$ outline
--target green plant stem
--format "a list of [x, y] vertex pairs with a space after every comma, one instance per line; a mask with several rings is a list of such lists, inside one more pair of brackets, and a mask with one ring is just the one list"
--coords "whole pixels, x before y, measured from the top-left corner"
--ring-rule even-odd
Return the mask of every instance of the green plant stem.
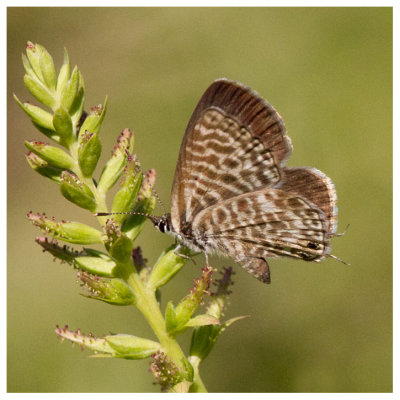
[[196, 392], [203, 393], [208, 392], [203, 382], [199, 373], [199, 366], [201, 361], [199, 357], [193, 356], [189, 356], [189, 361], [192, 365], [194, 369], [194, 382], [192, 386], [190, 388], [190, 392]]
[[[157, 337], [163, 349], [168, 356], [180, 369], [184, 370], [185, 368], [183, 362], [185, 355], [177, 341], [167, 333], [165, 321], [160, 309], [159, 305], [156, 299], [154, 291], [146, 287], [136, 272], [132, 272], [127, 279], [128, 283], [132, 288], [136, 296], [136, 305], [147, 321]], [[195, 372], [194, 377], [193, 387], [199, 389], [194, 392], [207, 392], [198, 372], [198, 368], [194, 368]]]

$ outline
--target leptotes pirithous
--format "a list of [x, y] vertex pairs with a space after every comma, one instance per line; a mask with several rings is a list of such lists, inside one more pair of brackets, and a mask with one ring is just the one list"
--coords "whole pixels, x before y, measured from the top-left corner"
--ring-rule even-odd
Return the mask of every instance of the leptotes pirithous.
[[154, 225], [163, 232], [168, 232], [176, 236], [179, 243], [199, 252], [220, 254], [231, 258], [240, 264], [250, 273], [263, 282], [270, 282], [270, 273], [266, 258], [284, 256], [318, 262], [330, 255], [330, 238], [335, 235], [337, 215], [335, 188], [330, 178], [315, 168], [308, 167], [286, 168], [285, 163], [292, 151], [292, 146], [281, 117], [275, 109], [253, 91], [237, 82], [220, 79], [213, 82], [203, 95], [194, 111], [186, 129], [181, 146], [173, 183], [171, 213], [158, 218], [152, 218]]

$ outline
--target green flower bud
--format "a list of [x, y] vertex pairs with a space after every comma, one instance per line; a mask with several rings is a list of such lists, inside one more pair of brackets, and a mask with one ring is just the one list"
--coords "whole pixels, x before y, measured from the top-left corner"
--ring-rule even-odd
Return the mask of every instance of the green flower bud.
[[89, 115], [86, 118], [80, 129], [78, 137], [80, 139], [83, 134], [87, 131], [94, 133], [98, 133], [99, 131], [107, 109], [108, 99], [107, 96], [105, 100], [104, 106], [100, 105], [91, 108]]
[[113, 259], [104, 253], [99, 256], [81, 256], [75, 257], [74, 262], [75, 267], [89, 272], [96, 275], [106, 277], [114, 277], [117, 269], [117, 265]]
[[64, 108], [60, 107], [55, 111], [53, 119], [53, 125], [55, 130], [57, 134], [60, 138], [60, 142], [65, 146], [68, 147], [75, 142], [75, 136], [73, 130], [73, 124], [70, 116]]
[[146, 174], [143, 180], [141, 188], [137, 197], [137, 203], [133, 210], [135, 214], [128, 215], [123, 224], [122, 229], [131, 240], [135, 240], [143, 228], [147, 218], [146, 219], [145, 215], [151, 215], [156, 205], [156, 199], [153, 195], [153, 191], [152, 189], [154, 185], [156, 177], [156, 172], [153, 168], [146, 173]]
[[135, 240], [142, 230], [147, 219], [144, 215], [151, 215], [156, 205], [156, 197], [152, 197], [141, 200], [137, 204], [132, 211], [136, 214], [129, 214], [123, 223], [122, 230], [131, 240]]
[[39, 59], [39, 65], [41, 70], [45, 85], [52, 91], [55, 91], [56, 85], [56, 73], [53, 59], [52, 57], [45, 48], [43, 48]]
[[32, 77], [37, 79], [37, 75], [36, 74], [33, 70], [31, 65], [26, 55], [24, 54], [22, 54], [22, 60], [23, 64], [26, 74]]
[[61, 183], [61, 175], [63, 171], [62, 169], [51, 166], [45, 161], [35, 154], [30, 152], [25, 156], [31, 168], [43, 176], [50, 179], [55, 182], [59, 184]]
[[[114, 185], [121, 175], [127, 162], [127, 151], [130, 152], [133, 145], [133, 134], [129, 129], [125, 129], [119, 136], [117, 141], [117, 145], [115, 146], [111, 157], [106, 164], [102, 172], [98, 185], [98, 191], [105, 193]], [[86, 119], [81, 129], [82, 130], [85, 123]]]
[[84, 97], [85, 91], [84, 82], [82, 74], [79, 71], [79, 87], [78, 92], [72, 105], [69, 110], [74, 126], [77, 126], [80, 120], [83, 111], [84, 103], [85, 95]]
[[[121, 189], [118, 191], [114, 197], [111, 211], [114, 213], [121, 212], [128, 212], [132, 209], [135, 204], [137, 196], [141, 187], [142, 181], [142, 173], [138, 169], [136, 163], [134, 159], [129, 159], [124, 171]], [[116, 221], [120, 223], [127, 218], [128, 215], [120, 214], [118, 215], [114, 215], [113, 217]]]
[[94, 212], [97, 206], [95, 198], [93, 194], [87, 185], [79, 181], [79, 179], [73, 174], [67, 171], [64, 171], [61, 176], [62, 182], [60, 186], [61, 192], [64, 197], [73, 203], [77, 205], [82, 208], [87, 209]]
[[82, 172], [85, 177], [91, 177], [96, 167], [98, 161], [101, 154], [101, 143], [98, 137], [97, 133], [91, 133], [87, 131], [82, 135], [80, 140], [78, 152], [78, 159], [80, 167]]
[[27, 74], [24, 77], [24, 82], [26, 87], [31, 94], [40, 102], [48, 107], [53, 109], [56, 104], [56, 100], [50, 90], [42, 84], [42, 82], [36, 77], [32, 77]]
[[147, 339], [141, 338], [136, 336], [124, 334], [119, 334], [115, 335], [110, 335], [105, 337], [105, 339], [110, 346], [114, 349], [117, 355], [127, 359], [141, 359], [149, 357], [156, 352], [160, 350], [161, 346], [160, 343]]
[[71, 67], [67, 50], [64, 47], [64, 56], [63, 65], [61, 66], [59, 74], [57, 80], [57, 91], [60, 95], [62, 93], [70, 78], [71, 74]]
[[67, 83], [64, 87], [61, 94], [60, 101], [61, 106], [66, 110], [69, 111], [74, 103], [79, 91], [79, 85], [80, 75], [76, 66], [72, 73], [71, 77]]
[[205, 359], [212, 349], [218, 337], [222, 330], [223, 326], [219, 325], [206, 325], [194, 329], [192, 335], [189, 355], [192, 357], [196, 357], [200, 359], [200, 361]]
[[113, 242], [109, 250], [110, 253], [112, 257], [113, 257], [118, 261], [124, 264], [126, 264], [130, 262], [133, 246], [133, 242], [128, 238], [124, 235], [121, 235], [120, 237]]
[[63, 169], [71, 169], [74, 165], [74, 160], [67, 153], [62, 150], [58, 148], [44, 143], [39, 141], [24, 141], [27, 148], [37, 155], [43, 160], [47, 162], [51, 165], [58, 168]]
[[174, 311], [175, 315], [170, 326], [167, 326], [167, 329], [170, 334], [176, 334], [183, 330], [190, 319], [202, 301], [205, 294], [206, 294], [210, 284], [213, 271], [211, 267], [207, 267], [202, 269], [202, 274], [200, 278], [194, 280], [194, 286], [191, 290], [191, 293], [184, 298], [176, 307]]
[[32, 68], [32, 69], [38, 78], [42, 81], [44, 81], [41, 68], [40, 65], [40, 56], [42, 52], [42, 46], [36, 44], [36, 45], [29, 41], [28, 40], [26, 47], [26, 51], [29, 62]]
[[[148, 287], [154, 290], [166, 284], [183, 266], [187, 261], [187, 259], [180, 256], [175, 253], [174, 250], [176, 246], [172, 245], [163, 252], [160, 256], [153, 268], [147, 284]], [[181, 250], [183, 254], [188, 256], [192, 253], [186, 248], [182, 248]]]
[[14, 93], [14, 98], [17, 103], [21, 108], [31, 119], [34, 124], [44, 128], [50, 131], [55, 133], [53, 125], [53, 116], [49, 113], [39, 107], [33, 105], [29, 103], [21, 103]]
[[57, 222], [53, 219], [49, 219], [43, 214], [34, 214], [30, 211], [27, 216], [30, 221], [36, 226], [37, 226], [46, 233], [49, 234], [56, 239], [71, 243], [87, 245], [87, 244], [102, 243], [102, 232], [99, 231], [85, 224], [77, 222]]
[[99, 300], [114, 305], [118, 305], [122, 306], [135, 304], [135, 297], [132, 291], [128, 285], [124, 280], [116, 278], [110, 279], [101, 278], [86, 271], [78, 271], [77, 276], [83, 283], [86, 289], [89, 291], [90, 295], [84, 296], [92, 299]]

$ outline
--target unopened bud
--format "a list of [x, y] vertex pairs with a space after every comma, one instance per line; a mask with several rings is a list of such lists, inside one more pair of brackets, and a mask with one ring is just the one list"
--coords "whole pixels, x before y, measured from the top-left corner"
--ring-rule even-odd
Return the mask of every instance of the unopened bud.
[[[122, 178], [122, 188], [118, 191], [114, 197], [111, 211], [114, 213], [121, 212], [127, 212], [131, 211], [136, 201], [137, 196], [141, 187], [142, 181], [142, 175], [140, 171], [137, 166], [135, 159], [131, 157], [127, 162]], [[115, 220], [120, 223], [127, 218], [127, 214], [120, 214], [113, 216]]]
[[136, 336], [124, 334], [119, 334], [115, 335], [110, 335], [105, 337], [108, 344], [120, 355], [127, 359], [141, 359], [149, 357], [153, 354], [160, 350], [161, 346], [160, 343], [147, 339], [141, 338]]
[[77, 222], [56, 222], [54, 218], [50, 219], [44, 214], [34, 214], [30, 211], [27, 216], [30, 221], [36, 226], [38, 226], [41, 230], [55, 238], [66, 242], [78, 244], [85, 244], [83, 245], [98, 243], [102, 243], [102, 232], [99, 231], [85, 224]]
[[[175, 253], [175, 245], [172, 245], [165, 250], [160, 256], [153, 268], [147, 284], [149, 288], [156, 289], [166, 284], [173, 276], [179, 272], [179, 271], [187, 261], [188, 258], [182, 257]], [[184, 256], [188, 256], [192, 253], [186, 248], [182, 248], [181, 251]]]
[[166, 316], [166, 324], [168, 332], [172, 334], [176, 333], [185, 328], [186, 324], [190, 319], [202, 301], [205, 294], [208, 294], [207, 290], [208, 290], [210, 284], [213, 271], [211, 267], [202, 268], [202, 274], [200, 278], [194, 280], [194, 285], [189, 295], [187, 295], [174, 309], [171, 302], [167, 307]]
[[59, 184], [61, 183], [61, 174], [63, 171], [62, 169], [51, 166], [45, 161], [35, 154], [30, 152], [25, 156], [31, 168], [43, 176], [50, 179], [55, 182]]
[[67, 171], [64, 171], [61, 176], [62, 180], [60, 187], [62, 195], [68, 200], [82, 208], [87, 209], [93, 212], [95, 211], [97, 204], [95, 198], [93, 194], [87, 185], [79, 181], [77, 176]]
[[85, 177], [91, 177], [97, 165], [97, 163], [101, 154], [101, 143], [98, 137], [98, 133], [92, 133], [87, 131], [81, 136], [80, 140], [78, 152], [78, 159], [80, 167], [82, 172]]
[[51, 165], [58, 168], [63, 169], [71, 169], [74, 165], [74, 160], [66, 152], [61, 149], [57, 147], [52, 146], [39, 141], [25, 141], [26, 147], [42, 159], [47, 162]]
[[[111, 157], [106, 164], [102, 172], [98, 185], [98, 190], [101, 192], [106, 193], [117, 181], [123, 172], [128, 159], [129, 154], [131, 149], [133, 145], [133, 134], [129, 129], [125, 129], [119, 136], [117, 141], [117, 145], [115, 146]], [[86, 119], [81, 129], [82, 130], [85, 124]]]
[[86, 271], [79, 271], [77, 275], [80, 280], [89, 293], [88, 297], [92, 299], [98, 300], [115, 305], [133, 305], [135, 302], [135, 297], [132, 291], [125, 281], [119, 278], [109, 279], [102, 278], [97, 275], [94, 275]]
[[86, 118], [80, 129], [79, 134], [79, 140], [81, 137], [86, 131], [93, 133], [98, 133], [99, 131], [107, 109], [108, 100], [106, 96], [104, 106], [100, 105], [91, 108], [89, 115]]

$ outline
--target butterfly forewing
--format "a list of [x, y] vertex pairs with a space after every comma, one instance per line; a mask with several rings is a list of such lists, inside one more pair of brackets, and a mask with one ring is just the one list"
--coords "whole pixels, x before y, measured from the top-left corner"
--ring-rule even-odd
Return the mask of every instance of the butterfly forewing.
[[[282, 119], [273, 107], [248, 88], [236, 82], [221, 79], [214, 82], [203, 95], [194, 111], [187, 128], [181, 146], [172, 191], [172, 205], [171, 212], [172, 224], [177, 231], [198, 212], [209, 204], [213, 204], [221, 199], [253, 190], [262, 186], [267, 187], [279, 181], [279, 167], [291, 153], [292, 147]], [[243, 165], [247, 170], [242, 172], [243, 177], [239, 176], [235, 186], [232, 182], [233, 176], [232, 171], [235, 160], [239, 162], [236, 169]], [[198, 198], [203, 197], [203, 191], [207, 191], [208, 196], [200, 203]], [[223, 192], [218, 196], [219, 188]]]

